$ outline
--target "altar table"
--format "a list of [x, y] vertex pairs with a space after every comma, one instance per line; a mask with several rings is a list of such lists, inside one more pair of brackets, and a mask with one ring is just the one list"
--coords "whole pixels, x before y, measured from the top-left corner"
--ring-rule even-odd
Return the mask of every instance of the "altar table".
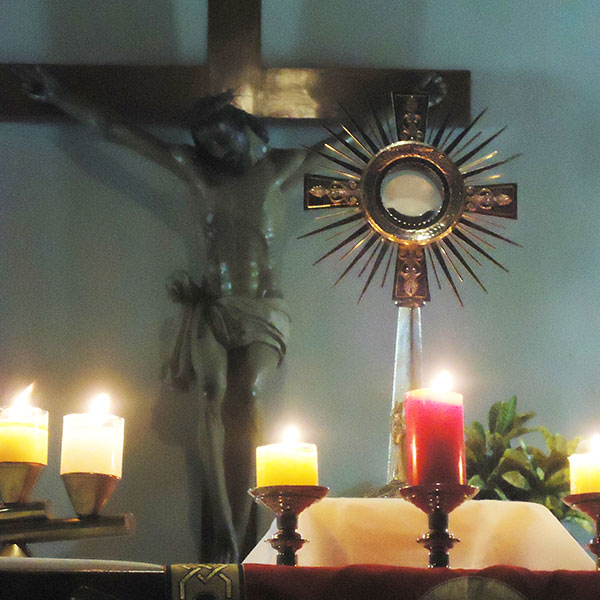
[[[7, 600], [159, 600], [387, 600], [563, 600], [597, 600], [600, 596], [600, 573], [589, 571], [537, 571], [500, 565], [479, 570], [407, 568], [378, 565], [350, 565], [343, 567], [284, 567], [250, 564], [229, 566], [224, 572], [216, 565], [184, 565], [183, 570], [166, 566], [94, 561], [72, 561], [0, 558], [0, 600]], [[191, 580], [195, 587], [178, 586], [182, 572], [199, 573], [200, 579], [194, 575]], [[217, 581], [218, 586], [204, 589], [204, 583]], [[232, 589], [231, 580], [237, 581]]]
[[[422, 511], [404, 500], [392, 498], [327, 498], [310, 507], [300, 515], [298, 528], [303, 537], [310, 541], [298, 552], [299, 566], [339, 567], [354, 564], [376, 564], [409, 567], [422, 567], [427, 565], [427, 551], [415, 540], [427, 530], [427, 517]], [[483, 500], [466, 502], [450, 514], [449, 530], [461, 540], [450, 552], [450, 565], [455, 568], [481, 569], [500, 564], [522, 567], [532, 570], [549, 570], [566, 569], [579, 571], [596, 569], [594, 562], [547, 508], [537, 503]], [[276, 553], [266, 541], [261, 541], [243, 562], [275, 565]], [[277, 529], [273, 526], [263, 539], [271, 538]]]

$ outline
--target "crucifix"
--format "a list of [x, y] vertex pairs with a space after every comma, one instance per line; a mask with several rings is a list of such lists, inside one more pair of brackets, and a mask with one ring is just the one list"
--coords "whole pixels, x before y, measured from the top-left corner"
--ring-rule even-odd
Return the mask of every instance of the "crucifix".
[[[424, 71], [340, 68], [262, 68], [260, 38], [261, 0], [208, 0], [208, 62], [203, 66], [53, 65], [50, 70], [13, 65], [0, 66], [0, 109], [4, 120], [58, 119], [68, 115], [99, 130], [107, 139], [130, 148], [171, 171], [190, 185], [201, 206], [208, 253], [205, 278], [198, 284], [185, 275], [172, 282], [171, 295], [184, 306], [183, 322], [168, 369], [172, 380], [182, 386], [196, 385], [203, 422], [193, 459], [202, 463], [205, 492], [211, 499], [208, 516], [197, 529], [203, 539], [200, 559], [213, 562], [237, 561], [256, 539], [248, 527], [251, 502], [245, 492], [251, 485], [254, 448], [257, 444], [256, 404], [263, 381], [284, 357], [289, 317], [277, 281], [271, 243], [279, 228], [285, 199], [283, 185], [307, 167], [305, 150], [270, 149], [266, 132], [258, 119], [336, 119], [345, 113], [341, 106], [353, 105], [367, 88], [370, 95], [411, 94], [435, 80], [442, 83], [437, 92], [440, 109], [452, 105], [452, 118], [458, 123], [467, 123], [470, 111], [470, 74], [466, 71]], [[178, 124], [196, 102], [190, 122], [195, 144], [169, 144], [139, 128], [140, 123]], [[420, 354], [418, 335], [397, 342], [413, 356]], [[395, 389], [409, 389], [410, 383], [397, 369]], [[397, 352], [397, 363], [404, 369], [404, 354]], [[232, 105], [227, 89], [234, 89], [236, 106]]]

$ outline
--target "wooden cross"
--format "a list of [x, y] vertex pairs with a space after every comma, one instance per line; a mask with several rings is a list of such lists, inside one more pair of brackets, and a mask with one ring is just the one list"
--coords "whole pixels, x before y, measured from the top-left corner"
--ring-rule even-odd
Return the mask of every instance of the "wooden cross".
[[[237, 106], [260, 117], [278, 119], [340, 119], [338, 102], [348, 105], [367, 88], [370, 96], [387, 97], [391, 91], [412, 93], [432, 71], [424, 70], [345, 68], [264, 68], [261, 64], [261, 0], [208, 0], [208, 23], [207, 64], [198, 66], [180, 65], [143, 66], [137, 65], [52, 65], [52, 71], [65, 86], [98, 105], [115, 110], [126, 119], [140, 123], [184, 124], [183, 117], [198, 97], [232, 88], [237, 92]], [[21, 92], [20, 82], [7, 65], [0, 65], [0, 119], [5, 120], [59, 119], [64, 116], [55, 107], [34, 102]], [[457, 124], [466, 124], [470, 114], [470, 71], [436, 71], [443, 79], [448, 90], [442, 103], [452, 107]]]

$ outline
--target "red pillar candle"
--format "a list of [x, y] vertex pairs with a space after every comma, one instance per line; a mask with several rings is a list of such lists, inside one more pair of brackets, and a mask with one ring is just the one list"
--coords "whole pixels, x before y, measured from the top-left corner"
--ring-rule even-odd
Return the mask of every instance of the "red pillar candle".
[[465, 484], [466, 476], [463, 398], [461, 394], [442, 389], [432, 388], [426, 388], [409, 391], [405, 396], [405, 411], [408, 485], [419, 485], [441, 483]]

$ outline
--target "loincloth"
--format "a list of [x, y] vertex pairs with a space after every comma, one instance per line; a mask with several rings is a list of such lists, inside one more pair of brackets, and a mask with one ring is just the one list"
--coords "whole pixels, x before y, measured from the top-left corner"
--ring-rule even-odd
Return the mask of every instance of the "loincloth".
[[186, 388], [194, 378], [195, 372], [192, 359], [192, 345], [197, 342], [202, 320], [207, 323], [216, 339], [227, 350], [246, 347], [254, 343], [264, 343], [274, 348], [279, 355], [280, 364], [286, 353], [291, 321], [286, 302], [280, 298], [251, 298], [243, 296], [225, 296], [218, 298], [210, 298], [187, 277], [177, 282], [175, 293], [171, 290], [174, 299], [185, 306], [182, 322], [172, 351], [165, 366], [164, 376], [167, 381], [179, 387]]
[[207, 307], [206, 316], [215, 337], [223, 346], [229, 350], [250, 345], [256, 342], [260, 342], [270, 345], [278, 351], [281, 361], [285, 355], [290, 327], [290, 319], [285, 301], [280, 298], [265, 298], [257, 299], [240, 296], [228, 296], [219, 298], [213, 302]]

